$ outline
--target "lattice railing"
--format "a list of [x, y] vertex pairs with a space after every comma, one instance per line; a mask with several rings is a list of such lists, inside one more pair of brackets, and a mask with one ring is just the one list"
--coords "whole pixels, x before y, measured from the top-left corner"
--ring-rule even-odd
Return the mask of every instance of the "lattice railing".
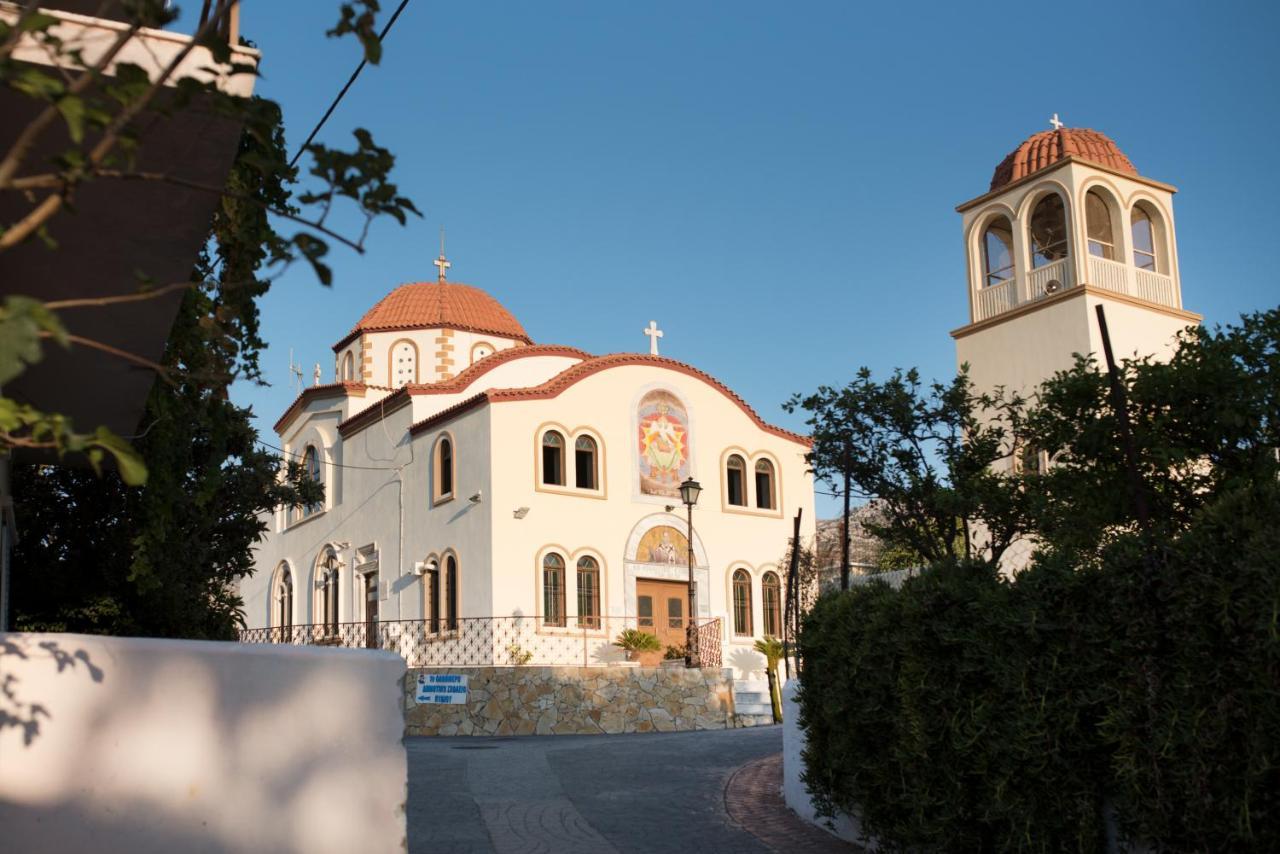
[[[410, 667], [447, 667], [525, 665], [573, 666], [602, 666], [626, 660], [626, 654], [612, 642], [623, 629], [636, 627], [636, 617], [598, 617], [580, 621], [572, 617], [559, 621], [536, 617], [478, 617], [451, 621], [408, 620], [328, 624], [315, 624], [241, 630], [240, 642], [331, 646], [378, 649], [398, 653]], [[700, 620], [698, 627], [700, 652], [704, 668], [722, 666], [720, 619]]]

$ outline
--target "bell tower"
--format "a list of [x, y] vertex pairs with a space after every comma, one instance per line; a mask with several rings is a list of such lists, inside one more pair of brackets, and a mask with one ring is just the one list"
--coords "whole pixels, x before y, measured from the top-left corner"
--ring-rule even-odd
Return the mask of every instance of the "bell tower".
[[1200, 322], [1201, 316], [1183, 309], [1172, 203], [1175, 187], [1142, 176], [1111, 139], [1094, 130], [1064, 127], [1055, 113], [1052, 129], [1032, 135], [997, 165], [988, 192], [958, 206], [963, 221], [969, 300], [969, 322], [951, 333], [956, 342], [958, 363], [967, 363], [977, 391], [1002, 387], [1027, 392], [1057, 371], [1071, 367], [1075, 354], [1102, 353], [1094, 306], [1104, 304], [1116, 357], [1168, 355], [1177, 331]]

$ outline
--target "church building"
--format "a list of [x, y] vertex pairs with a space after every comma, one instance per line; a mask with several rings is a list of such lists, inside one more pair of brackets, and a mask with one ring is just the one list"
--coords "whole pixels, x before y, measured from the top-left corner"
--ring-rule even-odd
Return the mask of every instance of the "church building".
[[[657, 353], [661, 331], [649, 324], [650, 352], [594, 356], [575, 347], [534, 343], [519, 321], [487, 292], [446, 279], [443, 253], [438, 280], [401, 285], [373, 306], [334, 346], [336, 382], [305, 388], [275, 424], [280, 446], [325, 487], [323, 503], [276, 514], [256, 554], [257, 571], [241, 583], [248, 627], [281, 629], [280, 639], [351, 642], [343, 627], [384, 625], [381, 637], [362, 635], [372, 645], [395, 649], [385, 624], [402, 622], [406, 659], [445, 664], [505, 663], [532, 654], [532, 663], [607, 663], [623, 656], [610, 642], [626, 627], [658, 635], [664, 647], [683, 647], [689, 611], [689, 556], [692, 552], [697, 621], [718, 634], [723, 665], [758, 672], [764, 661], [752, 648], [757, 638], [782, 635], [784, 562], [797, 510], [802, 512], [802, 538], [814, 532], [814, 490], [806, 464], [807, 438], [771, 424], [714, 376]], [[689, 515], [679, 487], [691, 478], [701, 485], [689, 548]]]

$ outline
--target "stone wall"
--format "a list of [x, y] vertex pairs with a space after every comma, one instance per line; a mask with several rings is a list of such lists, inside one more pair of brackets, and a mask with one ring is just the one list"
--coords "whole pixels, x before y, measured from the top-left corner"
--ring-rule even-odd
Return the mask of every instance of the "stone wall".
[[[404, 678], [406, 736], [583, 734], [724, 729], [733, 727], [732, 675], [729, 669], [688, 670], [682, 667], [550, 667], [526, 666], [410, 669]], [[465, 705], [420, 705], [415, 702], [417, 676], [422, 673], [461, 674], [469, 676], [469, 698]]]

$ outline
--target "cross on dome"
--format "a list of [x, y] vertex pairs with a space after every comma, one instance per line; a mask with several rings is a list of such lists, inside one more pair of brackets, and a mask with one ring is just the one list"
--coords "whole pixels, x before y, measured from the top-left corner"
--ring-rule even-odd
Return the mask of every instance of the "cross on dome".
[[1052, 117], [1050, 121], [1050, 125], [1056, 130], [1058, 130], [1065, 126], [1063, 122], [1059, 119], [1059, 115], [1055, 112]]
[[445, 250], [445, 233], [443, 225], [440, 231], [440, 255], [433, 263], [439, 268], [439, 282], [444, 283], [446, 280], [446, 271], [451, 267], [451, 263], [446, 259]]
[[643, 333], [650, 338], [650, 355], [659, 355], [658, 340], [665, 335], [657, 326], [656, 321], [651, 320], [647, 328], [643, 330]]

